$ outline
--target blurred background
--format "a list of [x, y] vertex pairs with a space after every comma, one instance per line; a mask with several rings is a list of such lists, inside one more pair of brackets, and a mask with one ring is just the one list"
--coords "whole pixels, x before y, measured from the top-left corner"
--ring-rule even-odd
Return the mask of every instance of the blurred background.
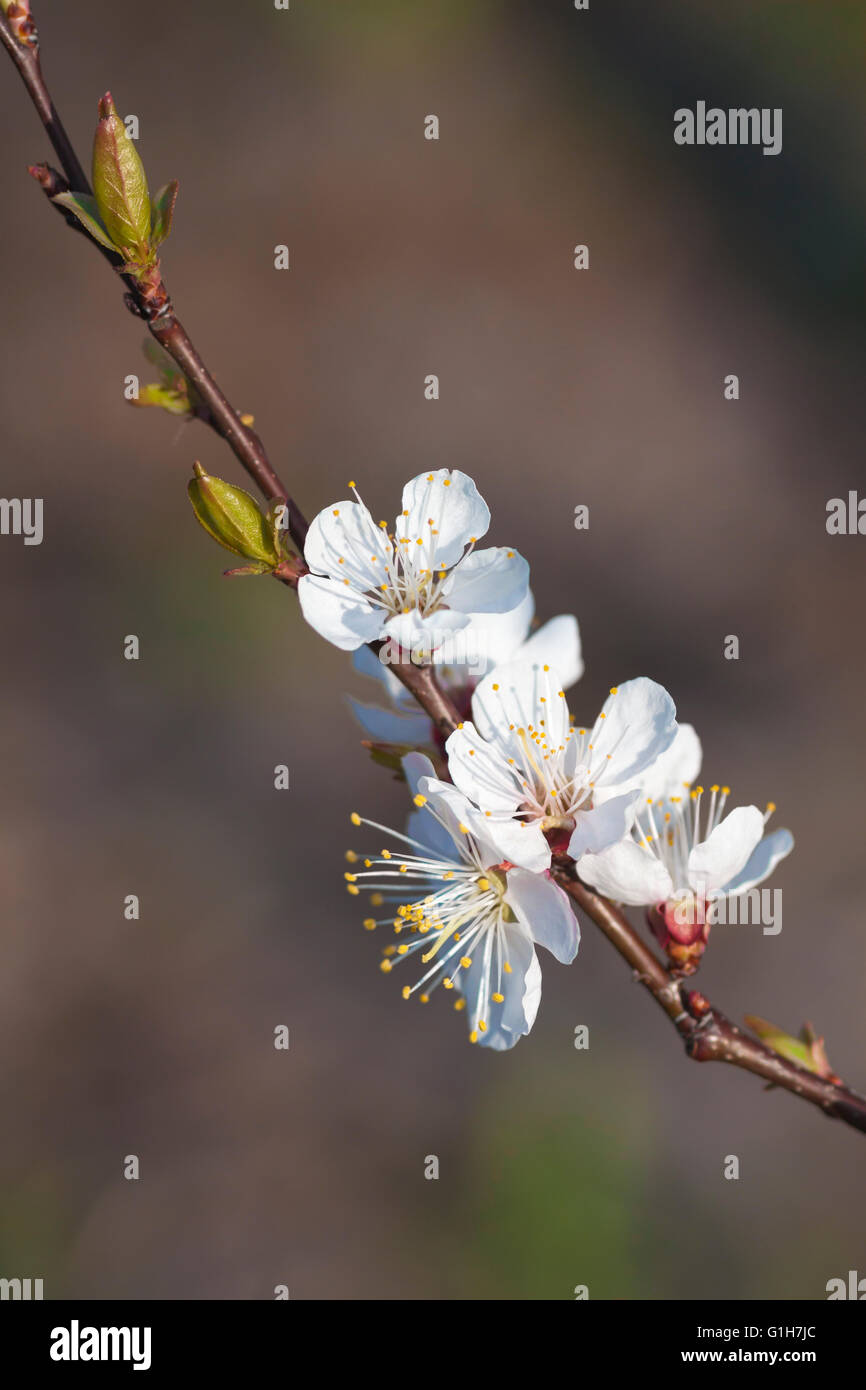
[[[826, 535], [826, 501], [864, 483], [864, 11], [809, 4], [612, 3], [577, 13], [564, 1], [293, 0], [291, 8], [201, 0], [151, 10], [38, 0], [44, 70], [85, 163], [101, 92], [141, 119], [140, 149], [154, 188], [176, 175], [182, 188], [164, 271], [182, 318], [231, 400], [254, 415], [274, 462], [310, 515], [358, 482], [376, 515], [392, 515], [406, 478], [444, 465], [469, 471], [493, 509], [492, 544], [516, 544], [532, 563], [539, 615], [578, 613], [588, 669], [571, 706], [589, 718], [611, 685], [642, 673], [663, 682], [704, 739], [704, 781], [729, 781], [739, 802], [774, 800], [798, 847], [771, 883], [784, 893], [784, 930], [716, 929], [699, 981], [729, 1016], [758, 1013], [795, 1032], [807, 1017], [826, 1038], [832, 1066], [864, 1089], [863, 586], [866, 539]], [[46, 207], [25, 166], [52, 153], [6, 57], [0, 70], [4, 346], [0, 386], [2, 496], [45, 498], [45, 543], [2, 537], [0, 1068], [0, 1276], [44, 1277], [46, 1297], [250, 1298], [401, 1299], [570, 1299], [579, 1283], [595, 1298], [824, 1298], [827, 1279], [865, 1268], [862, 1136], [740, 1072], [688, 1063], [667, 1023], [589, 922], [573, 969], [545, 957], [543, 1003], [534, 1032], [507, 1055], [474, 1049], [442, 996], [425, 1009], [403, 1002], [342, 883], [351, 809], [399, 824], [406, 793], [361, 750], [343, 695], [372, 693], [303, 623], [291, 592], [266, 580], [223, 581], [227, 558], [196, 527], [184, 493], [192, 462], [243, 483], [232, 456], [209, 431], [124, 402], [124, 376], [154, 377], [108, 267]], [[784, 108], [784, 152], [675, 147], [672, 111], [696, 103]], [[291, 791], [273, 790], [274, 764], [290, 766]], [[275, 244], [290, 246], [291, 271], [273, 270]], [[590, 270], [572, 269], [575, 244], [590, 246]], [[123, 637], [138, 634], [141, 660], [123, 660]], [[123, 1180], [125, 1155], [139, 1155], [141, 1180]], [[426, 374], [440, 375], [441, 400], [424, 400]], [[128, 893], [140, 895], [141, 920], [123, 920]], [[740, 376], [740, 401], [723, 399], [726, 374]], [[740, 661], [722, 658], [726, 635], [740, 636]], [[590, 1026], [590, 1050], [573, 1049], [575, 1025]], [[429, 113], [440, 117], [439, 143], [422, 138]], [[276, 1025], [290, 1027], [290, 1051], [273, 1049]], [[572, 526], [579, 503], [590, 507], [589, 531]], [[722, 1177], [730, 1154], [740, 1157], [740, 1181]], [[423, 1178], [429, 1154], [440, 1158], [439, 1181]]]

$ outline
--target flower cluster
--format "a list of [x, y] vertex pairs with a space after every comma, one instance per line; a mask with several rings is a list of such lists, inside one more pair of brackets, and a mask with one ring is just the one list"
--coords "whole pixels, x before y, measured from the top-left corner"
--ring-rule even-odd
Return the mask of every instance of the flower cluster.
[[[443, 469], [408, 482], [395, 523], [375, 522], [358, 494], [319, 513], [309, 530], [299, 594], [306, 620], [337, 647], [354, 651], [357, 670], [380, 681], [387, 705], [351, 704], [367, 735], [407, 752], [399, 760], [414, 803], [404, 835], [352, 814], [352, 823], [390, 836], [395, 848], [348, 852], [347, 887], [354, 896], [366, 890], [378, 915], [364, 918], [364, 927], [392, 932], [380, 966], [387, 973], [410, 958], [417, 969], [402, 994], [427, 1002], [437, 987], [455, 991], [455, 1008], [467, 1013], [470, 1041], [499, 1050], [511, 1047], [534, 1023], [542, 990], [537, 945], [565, 964], [576, 958], [580, 936], [572, 901], [555, 880], [564, 871], [623, 905], [646, 907], [651, 925], [673, 962], [690, 971], [705, 946], [715, 903], [761, 883], [794, 845], [788, 830], [764, 834], [773, 806], [727, 809], [729, 788], [697, 786], [702, 747], [692, 726], [677, 724], [675, 704], [664, 687], [642, 676], [613, 687], [594, 721], [581, 725], [569, 711], [567, 692], [584, 669], [577, 620], [564, 614], [531, 632], [534, 607], [527, 563], [513, 548], [474, 548], [489, 527], [490, 513], [470, 477]], [[431, 664], [462, 720], [442, 745], [429, 718], [412, 704], [390, 664], [409, 660]], [[450, 780], [439, 777], [427, 753], [438, 757]]]

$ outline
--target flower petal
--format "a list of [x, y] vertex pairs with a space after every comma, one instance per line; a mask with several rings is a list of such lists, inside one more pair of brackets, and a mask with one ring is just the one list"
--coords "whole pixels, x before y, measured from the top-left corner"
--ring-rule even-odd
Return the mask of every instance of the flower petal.
[[507, 888], [505, 900], [529, 932], [533, 940], [547, 949], [563, 964], [570, 964], [577, 954], [580, 938], [579, 926], [569, 896], [545, 874], [531, 873], [519, 867], [507, 872]]
[[531, 635], [515, 655], [515, 660], [534, 664], [549, 665], [556, 670], [562, 683], [562, 689], [568, 689], [579, 680], [584, 670], [579, 629], [577, 619], [572, 615], [564, 614], [552, 618]]
[[666, 869], [651, 851], [639, 845], [633, 839], [627, 838], [599, 853], [584, 854], [580, 860], [579, 871], [581, 879], [598, 892], [627, 905], [648, 905], [666, 901], [673, 891], [672, 881]]
[[404, 715], [377, 706], [365, 704], [351, 697], [346, 697], [352, 713], [366, 735], [375, 741], [412, 745], [433, 743], [433, 725], [426, 714]]
[[525, 600], [529, 581], [529, 564], [516, 550], [500, 547], [492, 547], [479, 551], [472, 551], [454, 567], [443, 585], [442, 594], [451, 609], [467, 614], [487, 612], [506, 613], [516, 608]]
[[763, 836], [764, 824], [763, 815], [755, 805], [735, 808], [719, 823], [706, 840], [696, 845], [690, 853], [688, 863], [688, 880], [693, 889], [706, 892], [716, 891], [740, 873]]
[[391, 645], [406, 657], [410, 655], [420, 663], [435, 659], [436, 650], [444, 644], [453, 644], [455, 637], [470, 622], [467, 615], [444, 609], [438, 610], [428, 617], [423, 616], [416, 607], [407, 611], [388, 618], [384, 625], [384, 629]]
[[[422, 808], [427, 814], [439, 819], [444, 825], [453, 840], [453, 856], [475, 862], [470, 852], [473, 846], [483, 867], [488, 868], [498, 864], [502, 858], [501, 852], [491, 836], [487, 819], [455, 786], [441, 781], [434, 776], [425, 775], [420, 777], [415, 795], [419, 793], [427, 798], [430, 806]], [[404, 762], [404, 769], [408, 758], [422, 757], [422, 755], [408, 755]]]
[[534, 614], [535, 602], [531, 591], [527, 590], [525, 597], [518, 606], [504, 613], [471, 613], [468, 624], [455, 639], [454, 650], [450, 655], [444, 647], [437, 653], [437, 661], [446, 661], [450, 668], [444, 675], [456, 685], [465, 685], [468, 678], [479, 680], [488, 669], [510, 659], [525, 641]]
[[401, 761], [403, 771], [410, 793], [413, 797], [419, 793], [421, 777], [438, 781], [435, 776], [435, 771], [432, 761], [424, 754], [415, 752], [404, 755]]
[[402, 684], [393, 672], [389, 661], [381, 659], [381, 653], [387, 654], [387, 648], [380, 648], [379, 654], [365, 645], [359, 648], [352, 654], [352, 667], [361, 675], [373, 679], [382, 684], [389, 697], [398, 705], [404, 705], [413, 711], [418, 708], [413, 696]]
[[517, 775], [509, 765], [506, 758], [497, 746], [482, 739], [471, 721], [466, 721], [453, 732], [446, 741], [445, 749], [449, 762], [449, 772], [454, 783], [466, 796], [483, 810], [499, 814], [513, 815], [524, 801], [524, 793]]
[[620, 841], [625, 837], [633, 824], [640, 795], [639, 791], [630, 791], [612, 798], [601, 805], [586, 811], [578, 810], [575, 815], [575, 828], [568, 844], [568, 853], [583, 866], [581, 856], [588, 853], [597, 854]]
[[516, 755], [512, 744], [521, 737], [520, 730], [543, 732], [544, 742], [555, 747], [566, 742], [569, 729], [569, 716], [560, 676], [555, 668], [539, 661], [526, 662], [518, 660], [495, 667], [477, 687], [472, 699], [473, 722], [481, 737], [497, 747], [505, 758]]
[[595, 799], [597, 803], [619, 793], [630, 783], [638, 785], [639, 775], [670, 747], [676, 735], [676, 707], [668, 692], [659, 684], [645, 677], [624, 682], [606, 701], [593, 732], [593, 756], [592, 765], [598, 789]]
[[[522, 924], [513, 923], [500, 926], [499, 933], [503, 960], [507, 959], [512, 970], [499, 972], [496, 943], [490, 938], [489, 950], [482, 948], [474, 953], [472, 966], [460, 973], [458, 984], [467, 1001], [467, 1021], [471, 1031], [475, 1032], [479, 1045], [498, 1051], [512, 1048], [520, 1037], [528, 1034], [535, 1020], [541, 998], [541, 968], [532, 942]], [[503, 1003], [492, 1002], [492, 993], [500, 993], [503, 997]], [[486, 1023], [485, 1030], [478, 1027], [479, 1019]]]
[[542, 873], [549, 868], [551, 861], [551, 850], [539, 823], [489, 815], [485, 817], [487, 835], [499, 852], [499, 860], [508, 862], [537, 874]]
[[307, 565], [316, 573], [350, 581], [351, 587], [365, 594], [386, 580], [385, 565], [391, 554], [391, 545], [384, 531], [375, 524], [367, 508], [354, 500], [342, 500], [321, 511], [311, 522], [304, 545], [304, 554]]
[[[429, 802], [425, 805], [413, 811], [408, 818], [407, 835], [429, 849], [437, 856], [451, 863], [459, 863], [462, 855], [450, 830], [432, 813]], [[424, 786], [436, 782], [433, 765], [429, 758], [419, 753], [411, 753], [402, 758], [402, 767], [412, 797], [419, 794], [423, 781]]]
[[689, 724], [679, 724], [674, 739], [667, 749], [646, 769], [641, 778], [641, 786], [644, 796], [653, 800], [665, 799], [672, 794], [681, 793], [683, 786], [691, 786], [699, 774], [702, 760], [702, 747], [694, 727]]
[[310, 574], [301, 577], [298, 584], [298, 595], [304, 619], [323, 637], [342, 650], [352, 650], [383, 635], [382, 612], [373, 607], [367, 600], [341, 581]]
[[395, 521], [395, 535], [398, 545], [405, 540], [409, 545], [402, 548], [417, 568], [439, 569], [453, 566], [470, 542], [481, 538], [489, 528], [490, 512], [471, 478], [456, 470], [443, 469], [419, 475], [405, 485], [402, 497], [402, 511]]
[[727, 895], [734, 895], [744, 892], [765, 880], [772, 872], [776, 865], [790, 853], [794, 846], [794, 838], [788, 829], [780, 829], [764, 837], [751, 854], [742, 870], [733, 878], [725, 883], [722, 891]]

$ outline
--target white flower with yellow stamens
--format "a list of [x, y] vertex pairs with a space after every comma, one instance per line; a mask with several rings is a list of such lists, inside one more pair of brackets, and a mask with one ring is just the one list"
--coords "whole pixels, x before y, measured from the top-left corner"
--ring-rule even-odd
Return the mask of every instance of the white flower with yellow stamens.
[[384, 915], [364, 919], [365, 928], [392, 927], [397, 940], [386, 947], [381, 968], [387, 972], [409, 957], [421, 970], [416, 982], [403, 986], [404, 999], [417, 995], [425, 1003], [437, 986], [458, 991], [455, 1007], [466, 1010], [470, 1041], [499, 1050], [508, 1049], [532, 1028], [540, 1000], [541, 972], [534, 945], [544, 945], [561, 963], [570, 963], [578, 952], [579, 928], [568, 896], [545, 874], [532, 873], [504, 862], [482, 814], [454, 787], [435, 778], [431, 762], [420, 754], [409, 754], [402, 763], [416, 805], [405, 836], [353, 814], [351, 822], [389, 833], [403, 848], [351, 858], [364, 866], [345, 874], [351, 894], [369, 890]]
[[345, 651], [379, 639], [389, 639], [394, 646], [424, 659], [478, 613], [506, 613], [519, 606], [527, 593], [529, 567], [515, 550], [504, 548], [473, 549], [488, 528], [491, 516], [473, 481], [460, 471], [440, 470], [419, 475], [404, 487], [401, 511], [391, 532], [384, 521], [377, 525], [352, 484], [354, 500], [343, 500], [321, 511], [312, 522], [305, 543], [305, 558], [311, 573], [300, 578], [298, 592], [304, 617], [325, 638]]
[[793, 847], [793, 835], [784, 828], [765, 836], [764, 829], [776, 806], [770, 802], [763, 814], [756, 805], [738, 807], [724, 815], [730, 788], [713, 785], [707, 795], [703, 787], [690, 785], [700, 770], [701, 746], [692, 726], [682, 725], [670, 750], [651, 768], [642, 788], [645, 799], [628, 838], [603, 852], [585, 856], [580, 865], [581, 878], [601, 892], [629, 905], [656, 905], [661, 912], [667, 903], [680, 908], [684, 922], [703, 916], [706, 902], [743, 893], [763, 882]]
[[472, 697], [472, 722], [464, 722], [446, 741], [449, 769], [453, 781], [485, 815], [489, 835], [505, 858], [530, 870], [542, 871], [550, 865], [552, 848], [567, 853], [580, 864], [584, 855], [598, 852], [622, 840], [630, 830], [640, 798], [640, 777], [673, 742], [677, 729], [674, 702], [661, 685], [642, 677], [613, 689], [593, 727], [574, 727], [560, 678], [551, 664], [536, 661], [495, 668], [480, 684]]
[[[564, 690], [576, 683], [584, 671], [578, 620], [570, 614], [557, 615], [530, 633], [535, 604], [530, 590], [522, 603], [508, 614], [474, 614], [450, 650], [443, 647], [432, 655], [437, 665], [437, 682], [462, 716], [469, 717], [472, 693], [488, 670], [512, 661], [551, 663], [560, 672]], [[374, 740], [414, 746], [437, 746], [440, 736], [429, 716], [419, 710], [414, 697], [399, 680], [386, 660], [366, 646], [355, 651], [352, 662], [359, 674], [378, 680], [391, 708], [349, 698], [350, 708], [367, 736]]]

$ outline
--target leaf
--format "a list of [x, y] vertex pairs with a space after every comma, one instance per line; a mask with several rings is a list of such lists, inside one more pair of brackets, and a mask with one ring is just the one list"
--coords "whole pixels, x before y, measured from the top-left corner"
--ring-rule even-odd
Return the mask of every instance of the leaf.
[[82, 226], [97, 243], [110, 250], [117, 250], [101, 222], [95, 199], [89, 195], [70, 192], [57, 193], [50, 201], [73, 214]]
[[157, 384], [149, 384], [141, 388], [138, 399], [132, 399], [131, 404], [141, 407], [157, 407], [177, 416], [191, 416], [192, 410], [187, 393], [174, 387]]
[[816, 1061], [811, 1048], [807, 1043], [786, 1033], [775, 1025], [757, 1016], [745, 1016], [745, 1022], [774, 1052], [816, 1074], [821, 1074], [819, 1065]]
[[152, 203], [151, 243], [156, 246], [166, 240], [170, 233], [179, 187], [177, 180], [173, 180], [162, 188], [156, 195]]
[[270, 574], [274, 571], [272, 566], [264, 562], [257, 562], [247, 565], [224, 571], [224, 577], [237, 577]]

